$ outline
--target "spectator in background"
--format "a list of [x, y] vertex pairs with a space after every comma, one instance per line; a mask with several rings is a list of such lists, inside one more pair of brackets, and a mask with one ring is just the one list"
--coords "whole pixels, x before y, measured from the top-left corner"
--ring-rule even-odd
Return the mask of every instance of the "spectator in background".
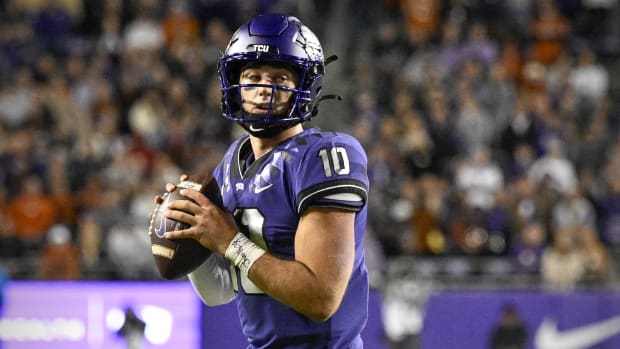
[[481, 86], [480, 98], [485, 107], [494, 118], [494, 124], [496, 132], [501, 131], [510, 122], [512, 111], [517, 100], [517, 90], [515, 82], [511, 80], [504, 66], [498, 63], [493, 63], [489, 70], [487, 83]]
[[195, 43], [198, 38], [200, 29], [200, 24], [197, 18], [191, 13], [191, 9], [189, 6], [189, 1], [183, 0], [169, 2], [168, 8], [162, 22], [162, 27], [166, 44], [170, 47]]
[[420, 115], [415, 110], [400, 114], [402, 119], [401, 122], [403, 129], [403, 134], [400, 138], [400, 152], [405, 159], [409, 174], [415, 178], [427, 173], [435, 173], [439, 168], [438, 163], [436, 146], [424, 121]]
[[554, 226], [558, 226], [572, 229], [574, 234], [583, 227], [594, 227], [596, 224], [596, 214], [595, 209], [591, 202], [586, 198], [577, 187], [573, 191], [566, 193], [556, 202], [552, 208], [551, 225]]
[[566, 48], [566, 43], [572, 30], [571, 23], [559, 11], [554, 0], [544, 0], [536, 2], [536, 9], [535, 18], [530, 22], [529, 29], [529, 33], [532, 39], [530, 58], [545, 65], [550, 65], [563, 53]]
[[507, 176], [510, 181], [516, 181], [517, 178], [526, 176], [531, 166], [536, 160], [536, 152], [533, 146], [526, 143], [522, 143], [517, 145], [513, 152], [509, 157], [513, 161], [507, 166], [509, 166], [507, 170], [508, 174]]
[[580, 282], [584, 276], [586, 271], [586, 260], [579, 247], [574, 232], [562, 226], [553, 228], [552, 235], [552, 243], [543, 252], [541, 259], [541, 275], [543, 284], [551, 289], [563, 291], [568, 291], [574, 289]]
[[203, 50], [206, 62], [210, 67], [210, 68], [214, 70], [216, 63], [221, 51], [225, 49], [228, 43], [227, 39], [233, 34], [227, 25], [225, 21], [220, 18], [214, 18], [205, 24], [204, 35]]
[[572, 69], [568, 77], [570, 86], [579, 96], [584, 97], [590, 102], [599, 100], [607, 95], [609, 87], [609, 73], [605, 67], [599, 63], [595, 52], [587, 48], [582, 48], [577, 55], [577, 64]]
[[[403, 36], [399, 31], [399, 27], [397, 22], [391, 20], [379, 23], [371, 42], [370, 52], [376, 61], [375, 66], [376, 74], [383, 77], [372, 83], [377, 94], [375, 98], [378, 105], [389, 105], [394, 100], [394, 94], [401, 91], [394, 91], [392, 87], [400, 78], [400, 67], [404, 62], [409, 52], [406, 44], [404, 43]], [[395, 112], [392, 110], [385, 110], [389, 112]]]
[[390, 254], [411, 254], [422, 251], [423, 247], [418, 244], [418, 240], [423, 237], [423, 232], [417, 230], [414, 224], [413, 219], [414, 212], [420, 204], [420, 195], [417, 181], [410, 179], [405, 179], [399, 182], [398, 194], [394, 193], [394, 198], [390, 200], [391, 204], [387, 207], [385, 212], [394, 224], [393, 228], [388, 232], [383, 231], [383, 243], [386, 248], [395, 250], [387, 252]]
[[76, 220], [76, 211], [73, 198], [68, 181], [70, 177], [68, 171], [67, 156], [63, 151], [58, 151], [50, 154], [50, 163], [47, 170], [49, 187], [49, 192], [54, 201], [57, 208], [57, 215], [54, 222], [63, 224], [71, 228], [75, 226]]
[[[485, 248], [488, 241], [488, 233], [483, 226], [483, 216], [481, 211], [468, 206], [466, 201], [462, 196], [454, 195], [448, 207], [449, 216], [446, 218], [448, 230], [448, 235], [450, 238], [449, 253], [453, 255], [480, 256], [485, 252]], [[467, 263], [460, 262], [466, 268], [457, 270], [460, 277], [466, 276], [470, 272], [471, 266]]]
[[46, 244], [41, 248], [39, 259], [39, 278], [45, 280], [76, 280], [81, 278], [80, 253], [77, 246], [73, 241], [72, 234], [67, 226], [60, 224], [55, 224], [47, 231], [46, 238]]
[[585, 262], [585, 272], [581, 282], [587, 286], [598, 286], [603, 285], [610, 280], [612, 267], [608, 248], [602, 243], [598, 235], [598, 231], [593, 227], [584, 225], [578, 230], [576, 234], [580, 248], [584, 256]]
[[608, 244], [615, 246], [620, 245], [620, 176], [618, 175], [617, 170], [609, 174], [605, 178], [606, 180], [605, 191], [600, 201], [601, 219], [600, 223], [602, 240]]
[[146, 322], [140, 318], [138, 316], [132, 308], [128, 306], [129, 307], [125, 307], [124, 314], [124, 321], [122, 325], [117, 334], [125, 339], [126, 349], [141, 349], [143, 348], [145, 333], [146, 326]]
[[44, 68], [50, 70], [50, 72], [45, 72], [43, 77], [46, 81], [41, 87], [40, 92], [41, 102], [48, 114], [52, 126], [51, 131], [61, 140], [68, 142], [75, 137], [79, 140], [82, 137], [87, 137], [89, 130], [89, 118], [83, 116], [83, 110], [76, 107], [72, 96], [71, 87], [71, 82], [68, 77], [61, 74], [62, 69], [57, 63], [55, 59], [50, 58], [49, 67]]
[[492, 158], [489, 149], [484, 147], [478, 147], [473, 149], [470, 155], [461, 165], [457, 166], [455, 174], [454, 186], [464, 197], [465, 201], [469, 207], [489, 211], [495, 204], [496, 193], [504, 187], [504, 176], [502, 170]]
[[437, 72], [442, 79], [446, 78], [452, 74], [457, 70], [460, 63], [461, 57], [460, 48], [461, 50], [461, 39], [460, 35], [461, 31], [461, 23], [454, 20], [448, 20], [443, 24], [439, 30], [439, 41], [434, 53], [434, 65]]
[[611, 131], [609, 126], [608, 115], [604, 102], [598, 103], [594, 111], [588, 115], [575, 140], [569, 147], [572, 161], [573, 161], [581, 176], [584, 171], [594, 173], [603, 167], [608, 150], [612, 142]]
[[437, 0], [400, 0], [401, 10], [404, 16], [406, 23], [406, 27], [410, 42], [415, 45], [419, 45], [423, 44], [436, 32], [440, 25], [441, 21], [440, 13], [441, 9], [441, 1]]
[[32, 73], [26, 68], [20, 68], [14, 75], [12, 81], [1, 88], [0, 93], [0, 120], [4, 125], [13, 130], [22, 127], [31, 119], [35, 103], [36, 91], [34, 84]]
[[449, 247], [447, 241], [441, 216], [443, 207], [447, 194], [449, 186], [448, 182], [439, 177], [430, 174], [421, 177], [418, 181], [418, 185], [420, 194], [418, 198], [418, 204], [413, 213], [411, 221], [416, 242], [414, 253], [422, 255], [445, 255]]
[[506, 72], [507, 75], [517, 87], [521, 87], [522, 71], [524, 63], [524, 58], [515, 35], [507, 38], [500, 42], [500, 44], [497, 62]]
[[511, 224], [516, 231], [521, 231], [524, 227], [532, 222], [538, 221], [546, 226], [550, 218], [552, 205], [555, 201], [556, 197], [555, 193], [549, 193], [549, 190], [538, 191], [542, 189], [535, 183], [524, 176], [514, 178], [508, 188], [508, 194], [510, 197]]
[[[543, 74], [542, 78], [543, 88], [544, 91], [539, 91], [541, 95], [547, 94], [556, 98], [561, 98], [560, 96], [569, 92], [574, 92], [570, 87], [570, 82], [569, 78], [575, 62], [571, 54], [567, 52], [565, 52], [556, 59], [554, 63], [548, 66], [545, 66], [537, 62], [534, 62], [540, 67]], [[581, 98], [573, 98], [573, 103], [577, 105], [581, 102]]]
[[393, 229], [400, 233], [396, 242], [399, 247], [400, 253], [410, 255], [436, 255], [443, 254], [446, 248], [445, 239], [440, 227], [439, 212], [446, 185], [429, 174], [415, 180], [410, 179], [401, 181], [400, 196], [396, 198], [390, 208], [390, 214], [399, 225]]
[[5, 216], [4, 211], [0, 213], [0, 218], [5, 224], [0, 225], [0, 260], [16, 259], [22, 256], [24, 253], [25, 248], [24, 247], [25, 243], [17, 236], [14, 228], [12, 222]]
[[516, 271], [517, 275], [535, 275], [539, 273], [541, 269], [541, 258], [548, 240], [547, 229], [540, 221], [532, 221], [523, 225], [522, 229], [518, 230], [511, 247], [510, 255], [514, 262], [516, 267]]
[[0, 187], [0, 221], [4, 222], [6, 223], [0, 225], [0, 260], [4, 260], [15, 259], [22, 256], [24, 252], [24, 243], [17, 235], [12, 222], [7, 216], [7, 207], [8, 201], [7, 191], [2, 187]]
[[149, 147], [158, 148], [165, 146], [165, 106], [162, 102], [162, 94], [158, 89], [152, 88], [145, 91], [143, 95], [136, 100], [129, 109], [128, 120], [129, 126], [135, 138], [143, 140]]
[[32, 174], [22, 179], [19, 193], [13, 199], [9, 201], [7, 208], [7, 216], [14, 227], [17, 236], [24, 244], [28, 251], [36, 253], [44, 245], [47, 232], [56, 222], [59, 214], [57, 205], [53, 197], [47, 193], [43, 180], [38, 176]]
[[97, 278], [107, 279], [112, 278], [114, 274], [103, 272], [106, 268], [106, 257], [103, 233], [100, 226], [92, 214], [82, 214], [77, 223], [77, 243], [80, 254], [80, 264], [82, 265], [83, 275], [84, 279], [99, 279]]
[[432, 138], [433, 148], [436, 159], [436, 169], [438, 175], [448, 177], [452, 172], [452, 166], [459, 150], [458, 145], [457, 133], [453, 125], [454, 120], [451, 116], [449, 102], [445, 94], [439, 86], [431, 86], [428, 90], [425, 96], [426, 119], [428, 123], [428, 130]]
[[75, 191], [75, 200], [77, 208], [84, 214], [85, 214], [103, 211], [109, 198], [106, 197], [106, 189], [103, 182], [101, 173], [93, 172], [85, 175], [82, 185]]
[[534, 161], [529, 169], [527, 173], [528, 178], [538, 185], [544, 184], [549, 186], [558, 193], [567, 194], [574, 191], [577, 185], [577, 174], [573, 163], [565, 156], [564, 145], [558, 138], [552, 138], [547, 141], [544, 155]]
[[125, 29], [123, 37], [124, 51], [148, 54], [157, 51], [165, 44], [165, 34], [159, 22], [158, 15], [158, 1], [154, 0], [138, 0], [137, 5], [136, 16], [128, 23]]
[[98, 52], [115, 56], [119, 54], [122, 48], [122, 5], [121, 1], [113, 0], [115, 1], [107, 1], [103, 4], [103, 13], [96, 14], [102, 16], [101, 23], [101, 32], [96, 41], [96, 50]]
[[511, 175], [519, 174], [516, 155], [517, 149], [524, 145], [531, 147], [536, 147], [538, 137], [535, 123], [533, 117], [529, 111], [524, 96], [516, 100], [512, 108], [506, 124], [500, 129], [499, 140], [499, 146], [506, 156], [509, 164], [509, 168], [517, 170], [516, 172], [511, 171]]
[[81, 3], [77, 1], [49, 1], [39, 3], [39, 7], [34, 15], [33, 22], [33, 28], [37, 36], [42, 42], [45, 48], [57, 54], [63, 54], [67, 40], [70, 36], [70, 32], [76, 23], [75, 18], [71, 15], [77, 15], [81, 10]]
[[484, 23], [475, 21], [471, 24], [467, 30], [467, 36], [460, 50], [463, 60], [474, 60], [481, 63], [482, 66], [491, 66], [496, 62], [498, 55], [498, 50], [496, 41], [490, 39], [488, 35], [488, 29]]
[[[495, 131], [492, 117], [478, 99], [475, 94], [471, 84], [460, 82], [458, 88], [458, 100], [457, 115], [454, 126], [455, 130], [460, 146], [460, 151], [463, 153], [473, 152], [476, 148], [483, 147], [488, 147], [491, 143]], [[475, 66], [478, 64], [470, 60], [471, 65]]]
[[528, 330], [526, 325], [521, 317], [517, 308], [511, 304], [507, 304], [502, 307], [499, 321], [496, 326], [492, 331], [490, 338], [490, 349], [522, 349], [526, 347], [528, 340]]
[[3, 78], [8, 81], [14, 69], [32, 64], [39, 52], [39, 48], [34, 38], [35, 37], [32, 29], [27, 21], [21, 19], [22, 15], [14, 13], [7, 13], [6, 20], [0, 33], [2, 40], [0, 40], [0, 73]]
[[156, 272], [151, 251], [149, 236], [145, 232], [145, 226], [149, 222], [144, 222], [134, 217], [129, 217], [118, 220], [107, 232], [105, 246], [109, 259], [113, 266], [118, 278], [122, 280], [131, 280], [152, 279]]

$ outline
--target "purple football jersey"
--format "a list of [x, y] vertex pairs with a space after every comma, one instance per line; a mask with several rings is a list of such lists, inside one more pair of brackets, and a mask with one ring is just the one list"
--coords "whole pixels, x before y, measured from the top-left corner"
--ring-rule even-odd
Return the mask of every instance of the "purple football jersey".
[[235, 267], [231, 268], [234, 288], [237, 293], [238, 310], [243, 332], [249, 339], [249, 348], [363, 348], [360, 334], [367, 320], [368, 278], [363, 249], [367, 211], [367, 195], [369, 186], [367, 174], [367, 160], [365, 152], [357, 140], [343, 133], [323, 132], [310, 128], [278, 145], [268, 153], [257, 159], [253, 159], [249, 138], [245, 136], [233, 143], [214, 172], [214, 177], [220, 185], [224, 204], [234, 215], [240, 230], [254, 242], [275, 256], [286, 259], [294, 259], [294, 244], [296, 229], [301, 216], [308, 207], [322, 206], [346, 209], [356, 212], [355, 225], [355, 259], [352, 274], [339, 310], [327, 322], [317, 323], [266, 295]]

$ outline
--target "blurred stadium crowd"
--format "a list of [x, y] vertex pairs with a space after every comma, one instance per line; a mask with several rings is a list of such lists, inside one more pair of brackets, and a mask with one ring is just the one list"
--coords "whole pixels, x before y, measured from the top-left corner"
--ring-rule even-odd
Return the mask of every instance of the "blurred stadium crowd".
[[399, 274], [415, 271], [420, 277], [463, 279], [482, 276], [563, 288], [614, 283], [620, 249], [620, 87], [611, 77], [620, 71], [620, 9], [617, 1], [541, 1], [389, 0], [331, 1], [117, 0], [0, 0], [0, 263], [13, 279], [158, 279], [150, 252], [147, 229], [154, 196], [182, 173], [208, 172], [240, 129], [221, 116], [216, 61], [235, 28], [257, 12], [284, 11], [298, 16], [320, 36], [327, 54], [341, 54], [340, 61], [328, 67], [330, 92], [342, 93], [345, 102], [325, 107], [315, 122], [325, 129], [337, 129], [354, 134], [367, 149], [371, 184], [367, 253], [376, 286], [395, 260]]

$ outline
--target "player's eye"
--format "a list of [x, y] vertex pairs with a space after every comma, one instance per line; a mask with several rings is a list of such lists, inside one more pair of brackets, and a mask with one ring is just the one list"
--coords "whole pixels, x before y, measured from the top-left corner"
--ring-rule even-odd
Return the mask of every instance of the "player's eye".
[[289, 76], [285, 74], [284, 74], [276, 77], [275, 82], [278, 84], [282, 84], [290, 80]]
[[261, 78], [259, 74], [252, 71], [247, 71], [241, 74], [241, 80], [243, 80], [255, 82], [260, 81]]

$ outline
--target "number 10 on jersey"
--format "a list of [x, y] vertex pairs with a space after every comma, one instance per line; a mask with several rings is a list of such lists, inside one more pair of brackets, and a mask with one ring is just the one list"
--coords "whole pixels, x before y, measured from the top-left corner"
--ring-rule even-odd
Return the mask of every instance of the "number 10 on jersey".
[[321, 149], [318, 154], [322, 161], [325, 177], [332, 177], [334, 174], [339, 175], [347, 175], [350, 171], [348, 154], [344, 147], [337, 146], [329, 149]]

